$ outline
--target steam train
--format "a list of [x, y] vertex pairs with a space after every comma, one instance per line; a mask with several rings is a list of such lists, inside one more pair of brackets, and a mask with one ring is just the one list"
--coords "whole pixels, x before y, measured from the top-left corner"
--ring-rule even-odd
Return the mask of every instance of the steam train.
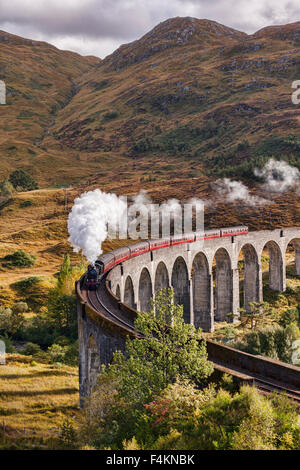
[[100, 276], [104, 274], [118, 264], [124, 261], [139, 255], [159, 249], [172, 246], [188, 243], [192, 243], [201, 240], [205, 240], [233, 236], [245, 235], [248, 234], [248, 226], [240, 226], [236, 227], [209, 230], [202, 232], [193, 232], [181, 235], [174, 235], [169, 237], [138, 242], [127, 247], [119, 248], [103, 255], [96, 261], [94, 266], [89, 265], [86, 280], [86, 285], [89, 290], [96, 290], [99, 283]]

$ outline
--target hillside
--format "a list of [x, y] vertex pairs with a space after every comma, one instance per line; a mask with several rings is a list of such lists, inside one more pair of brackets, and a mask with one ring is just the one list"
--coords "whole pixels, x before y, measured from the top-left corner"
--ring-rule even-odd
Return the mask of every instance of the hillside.
[[[48, 44], [25, 39], [2, 32], [0, 36], [0, 78], [7, 83], [7, 106], [0, 106], [0, 172], [6, 178], [14, 168], [23, 168], [35, 178], [43, 189], [71, 185], [75, 190], [98, 187], [124, 194], [133, 194], [144, 188], [158, 201], [168, 197], [184, 198], [194, 196], [216, 200], [211, 184], [216, 178], [226, 176], [246, 182], [255, 195], [264, 196], [264, 190], [257, 181], [252, 169], [263, 165], [270, 156], [283, 157], [299, 167], [300, 138], [298, 133], [300, 108], [291, 103], [291, 82], [300, 77], [300, 23], [266, 28], [250, 36], [215, 22], [188, 17], [168, 19], [136, 41], [122, 46], [103, 60], [60, 50]], [[299, 197], [292, 193], [274, 196], [275, 204], [270, 207], [245, 209], [242, 214], [238, 207], [226, 206], [222, 200], [216, 201], [216, 207], [206, 209], [209, 225], [247, 223], [253, 228], [299, 223]]]
[[291, 102], [291, 82], [300, 78], [300, 23], [266, 28], [250, 36], [215, 22], [189, 18], [169, 18], [140, 39], [122, 46], [103, 60], [92, 57], [82, 57], [75, 53], [59, 50], [48, 44], [23, 39], [4, 32], [0, 33], [0, 78], [7, 83], [7, 106], [0, 106], [0, 170], [6, 175], [17, 166], [26, 169], [44, 186], [68, 183], [77, 184], [81, 179], [93, 177], [97, 171], [106, 177], [106, 172], [115, 165], [124, 165], [129, 172], [135, 172], [135, 161], [156, 159], [161, 162], [181, 164], [210, 177], [223, 176], [253, 178], [253, 166], [261, 166], [267, 157], [284, 155], [296, 165], [300, 147], [298, 135], [300, 109]]
[[[82, 57], [78, 54], [67, 51], [61, 51], [49, 44], [25, 39], [0, 31], [0, 80], [5, 81], [7, 92], [7, 104], [0, 106], [0, 174], [6, 176], [13, 169], [19, 167], [28, 170], [42, 185], [49, 181], [49, 168], [55, 175], [55, 170], [59, 169], [70, 174], [76, 167], [76, 160], [73, 155], [59, 149], [47, 148], [43, 142], [50, 126], [54, 124], [58, 113], [72, 98], [76, 93], [76, 79], [80, 76], [93, 68], [100, 60], [94, 57]], [[80, 175], [82, 170], [78, 168]]]
[[208, 175], [253, 178], [252, 170], [255, 165], [261, 166], [267, 157], [286, 155], [296, 165], [300, 147], [298, 135], [300, 109], [291, 102], [291, 83], [300, 77], [300, 23], [279, 27], [266, 28], [250, 36], [231, 29], [212, 21], [189, 18], [174, 18], [160, 24], [139, 40], [121, 47], [81, 78], [78, 93], [60, 113], [47, 138], [49, 144], [59, 142], [67, 148], [90, 153], [90, 160], [96, 160], [108, 154], [114, 159], [124, 156], [132, 160], [159, 158], [176, 162], [186, 160]]

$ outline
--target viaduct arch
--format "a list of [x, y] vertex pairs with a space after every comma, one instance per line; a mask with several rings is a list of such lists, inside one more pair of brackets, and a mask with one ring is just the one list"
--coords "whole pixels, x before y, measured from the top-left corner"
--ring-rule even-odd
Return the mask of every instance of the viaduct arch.
[[186, 323], [190, 323], [190, 290], [189, 275], [187, 266], [185, 261], [183, 257], [179, 256], [175, 261], [172, 271], [172, 285], [174, 292], [174, 301], [175, 303], [183, 306], [183, 316]]

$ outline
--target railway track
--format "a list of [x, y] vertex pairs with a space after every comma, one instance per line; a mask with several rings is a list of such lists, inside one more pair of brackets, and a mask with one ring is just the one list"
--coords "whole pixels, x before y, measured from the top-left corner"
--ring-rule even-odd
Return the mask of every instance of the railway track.
[[134, 333], [133, 319], [132, 322], [120, 309], [118, 305], [113, 304], [106, 289], [106, 279], [102, 278], [98, 289], [94, 291], [87, 290], [87, 298], [90, 304], [98, 313], [101, 312], [107, 319], [119, 324], [119, 326], [127, 329]]
[[274, 383], [267, 380], [263, 379], [254, 378], [254, 385], [263, 393], [268, 395], [271, 393], [275, 392], [286, 395], [289, 398], [296, 402], [300, 408], [300, 394], [299, 390], [291, 389], [289, 385], [286, 385]]
[[[299, 370], [299, 382], [298, 386], [285, 382], [255, 373], [245, 368], [235, 366], [228, 361], [220, 361], [215, 358], [213, 354], [208, 354], [209, 358], [214, 364], [215, 368], [220, 371], [228, 373], [242, 382], [245, 382], [255, 386], [263, 395], [268, 395], [274, 392], [284, 394], [289, 398], [294, 401], [300, 406], [300, 367]], [[120, 309], [120, 305], [111, 295], [107, 288], [106, 281], [106, 276], [103, 276], [100, 281], [99, 287], [94, 291], [85, 290], [86, 296], [86, 300], [91, 308], [103, 317], [116, 325], [125, 332], [136, 335], [134, 328], [134, 318], [128, 315]], [[235, 349], [235, 354], [241, 356], [241, 364], [243, 353]], [[223, 348], [224, 352], [229, 347], [218, 345], [219, 348]], [[260, 360], [264, 360], [267, 364], [268, 358], [260, 358]], [[289, 365], [286, 363], [287, 373], [288, 376]], [[214, 342], [207, 341], [210, 345]]]

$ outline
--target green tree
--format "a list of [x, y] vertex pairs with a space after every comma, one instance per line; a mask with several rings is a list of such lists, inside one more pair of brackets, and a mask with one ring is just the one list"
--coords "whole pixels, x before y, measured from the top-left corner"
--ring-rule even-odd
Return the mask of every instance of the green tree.
[[49, 295], [48, 304], [48, 318], [53, 327], [56, 332], [57, 337], [63, 335], [75, 340], [77, 337], [77, 321], [76, 298], [73, 296], [62, 294], [56, 289], [53, 289]]
[[32, 177], [32, 176], [28, 174], [28, 173], [21, 169], [18, 169], [11, 173], [9, 177], [10, 182], [16, 190], [21, 191], [29, 191], [33, 190], [38, 189], [38, 185]]
[[25, 319], [22, 311], [19, 311], [17, 308], [13, 309], [2, 307], [0, 307], [0, 332], [3, 334], [7, 334], [13, 336], [18, 332], [24, 323]]
[[126, 340], [125, 354], [119, 351], [114, 354], [112, 363], [105, 368], [99, 376], [91, 397], [86, 404], [85, 416], [81, 432], [82, 436], [89, 436], [86, 443], [91, 443], [97, 447], [106, 447], [117, 444], [121, 446], [124, 439], [129, 440], [134, 436], [141, 436], [151, 432], [152, 421], [144, 406], [171, 383], [175, 382], [177, 378], [203, 383], [213, 371], [213, 366], [207, 359], [206, 345], [199, 330], [183, 321], [183, 307], [174, 304], [174, 293], [170, 288], [157, 292], [150, 312], [139, 313], [135, 321], [135, 329], [140, 337]]
[[266, 302], [249, 302], [249, 312], [244, 309], [240, 309], [241, 317], [241, 326], [244, 327], [250, 325], [250, 329], [256, 329], [259, 325], [273, 314], [273, 310], [271, 306]]
[[154, 394], [158, 394], [179, 376], [199, 383], [207, 378], [213, 371], [213, 366], [207, 359], [206, 345], [200, 330], [196, 330], [194, 326], [183, 322], [183, 307], [174, 304], [174, 294], [172, 289], [164, 289], [156, 294], [155, 300], [149, 313], [144, 312], [140, 313], [135, 321], [135, 330], [140, 334], [140, 338], [128, 339], [126, 343], [126, 356], [119, 352], [115, 352], [112, 364], [107, 367], [108, 372], [113, 371], [119, 378], [121, 384], [119, 392], [125, 400], [134, 401], [138, 406], [148, 402]]
[[72, 269], [70, 261], [70, 257], [68, 253], [64, 258], [59, 274], [57, 282], [57, 287], [60, 292], [62, 292], [64, 286], [67, 279], [71, 274], [72, 273]]
[[300, 328], [300, 313], [299, 315], [300, 307], [299, 305], [298, 308], [292, 308], [285, 311], [283, 313], [280, 318], [279, 323], [281, 326], [285, 327], [293, 323], [297, 323]]

